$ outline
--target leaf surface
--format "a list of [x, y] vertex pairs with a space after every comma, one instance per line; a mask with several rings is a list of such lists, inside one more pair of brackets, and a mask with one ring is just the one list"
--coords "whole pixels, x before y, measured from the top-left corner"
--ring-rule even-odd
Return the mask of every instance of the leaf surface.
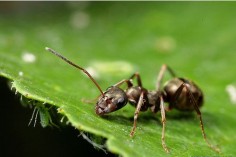
[[198, 119], [195, 115], [182, 114], [176, 111], [166, 113], [167, 118], [166, 131], [166, 143], [172, 154], [166, 154], [161, 145], [161, 135], [162, 129], [160, 112], [154, 115], [149, 111], [139, 115], [138, 126], [133, 139], [129, 135], [133, 122], [134, 108], [128, 105], [120, 110], [103, 117], [95, 115], [95, 105], [86, 103], [81, 99], [92, 100], [99, 96], [99, 91], [89, 79], [84, 74], [70, 66], [58, 58], [46, 52], [44, 48], [47, 46], [55, 49], [69, 59], [90, 71], [101, 86], [103, 90], [123, 79], [127, 78], [136, 71], [140, 73], [143, 84], [147, 89], [154, 90], [156, 78], [162, 64], [166, 63], [180, 76], [193, 80], [203, 89], [205, 96], [205, 104], [201, 110], [206, 133], [211, 143], [220, 147], [223, 156], [232, 156], [236, 154], [235, 145], [236, 138], [235, 134], [236, 126], [235, 112], [236, 108], [230, 100], [226, 90], [227, 85], [236, 85], [235, 76], [235, 44], [236, 38], [235, 3], [192, 3], [188, 2], [180, 3], [166, 3], [162, 2], [142, 3], [102, 2], [104, 3], [90, 3], [83, 8], [77, 4], [77, 8], [63, 3], [55, 3], [55, 7], [51, 10], [45, 2], [40, 8], [46, 11], [32, 10], [30, 14], [23, 12], [15, 12], [8, 15], [0, 14], [1, 21], [1, 37], [2, 45], [0, 49], [0, 75], [10, 79], [14, 88], [21, 94], [28, 98], [47, 103], [58, 108], [59, 112], [67, 117], [71, 125], [79, 129], [107, 139], [106, 145], [109, 151], [128, 157], [147, 156], [211, 156], [218, 155], [207, 146], [202, 137]]

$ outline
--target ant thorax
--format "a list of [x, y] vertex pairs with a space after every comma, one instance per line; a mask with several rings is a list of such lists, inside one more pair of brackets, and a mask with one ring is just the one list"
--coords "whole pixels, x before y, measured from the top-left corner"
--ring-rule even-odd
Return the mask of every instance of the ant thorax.
[[160, 97], [162, 94], [162, 92], [160, 91], [154, 90], [156, 91], [148, 91], [147, 97], [148, 97], [149, 104], [150, 110], [154, 113], [158, 112], [159, 110], [160, 112]]
[[143, 101], [142, 105], [140, 109], [140, 111], [145, 111], [147, 110], [149, 106], [149, 102], [147, 96], [148, 91], [146, 89], [139, 86], [133, 86], [135, 87], [131, 87], [126, 90], [126, 94], [128, 98], [129, 103], [133, 106], [136, 107], [139, 101], [141, 93], [143, 92], [143, 98], [142, 102]]
[[141, 107], [140, 111], [146, 111], [149, 107], [151, 110], [151, 111], [155, 113], [159, 111], [160, 109], [160, 100], [161, 92], [159, 91], [153, 90], [155, 91], [149, 91], [146, 89], [139, 86], [133, 86], [135, 87], [131, 87], [126, 90], [126, 94], [128, 98], [129, 102], [132, 106], [136, 107], [139, 101], [141, 93], [143, 92], [143, 105]]

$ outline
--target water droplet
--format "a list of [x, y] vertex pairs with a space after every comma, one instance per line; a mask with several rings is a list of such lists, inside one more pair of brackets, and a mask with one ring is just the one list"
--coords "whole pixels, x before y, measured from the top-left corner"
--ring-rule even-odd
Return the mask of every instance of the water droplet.
[[33, 54], [28, 52], [24, 52], [22, 55], [22, 59], [23, 61], [28, 63], [32, 63], [36, 61], [36, 56]]
[[88, 13], [80, 11], [76, 11], [78, 12], [75, 12], [71, 15], [70, 22], [72, 26], [73, 27], [79, 29], [83, 29], [87, 27], [89, 25], [90, 21], [90, 17]]
[[229, 95], [230, 99], [230, 101], [234, 104], [236, 104], [236, 87], [234, 85], [230, 84], [226, 86], [226, 90]]
[[155, 47], [158, 52], [167, 53], [171, 52], [172, 51], [176, 48], [176, 43], [175, 39], [169, 36], [165, 36], [158, 38], [155, 43]]
[[19, 71], [18, 75], [21, 76], [23, 76], [23, 72], [21, 71]]

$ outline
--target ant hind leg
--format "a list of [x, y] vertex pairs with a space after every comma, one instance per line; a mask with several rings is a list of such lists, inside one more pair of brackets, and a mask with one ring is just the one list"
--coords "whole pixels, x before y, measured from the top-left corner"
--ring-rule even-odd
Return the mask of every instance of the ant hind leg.
[[210, 143], [207, 137], [206, 136], [206, 135], [203, 123], [202, 116], [196, 101], [188, 86], [187, 87], [186, 83], [182, 83], [180, 87], [178, 88], [174, 97], [175, 100], [172, 100], [172, 103], [177, 100], [179, 96], [183, 89], [184, 88], [186, 88], [186, 90], [190, 100], [190, 103], [192, 103], [196, 112], [200, 122], [200, 126], [202, 133], [202, 135], [205, 141], [210, 148], [218, 153], [220, 153], [220, 149], [210, 144]]

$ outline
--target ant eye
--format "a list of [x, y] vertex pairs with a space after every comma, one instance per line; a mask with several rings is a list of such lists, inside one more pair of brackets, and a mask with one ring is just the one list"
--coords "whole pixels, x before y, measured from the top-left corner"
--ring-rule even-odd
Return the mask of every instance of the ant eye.
[[123, 104], [124, 104], [125, 100], [122, 96], [121, 98], [118, 99], [117, 104], [120, 104], [118, 105]]
[[119, 109], [126, 105], [127, 101], [124, 97], [122, 97], [118, 98], [118, 100], [116, 102], [117, 109]]

